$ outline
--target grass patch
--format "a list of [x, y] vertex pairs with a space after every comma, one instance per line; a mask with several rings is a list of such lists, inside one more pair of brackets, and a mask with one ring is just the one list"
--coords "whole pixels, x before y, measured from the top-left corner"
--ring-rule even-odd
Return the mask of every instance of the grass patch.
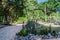
[[21, 17], [17, 18], [14, 22], [15, 23], [19, 23], [17, 24], [22, 23], [24, 22], [22, 21], [27, 22], [27, 18], [25, 17]]

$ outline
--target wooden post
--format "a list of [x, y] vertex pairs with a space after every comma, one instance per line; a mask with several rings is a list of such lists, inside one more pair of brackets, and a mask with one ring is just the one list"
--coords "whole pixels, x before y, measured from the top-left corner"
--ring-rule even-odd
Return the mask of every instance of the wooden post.
[[24, 30], [24, 25], [25, 27], [24, 22], [24, 20], [22, 26]]

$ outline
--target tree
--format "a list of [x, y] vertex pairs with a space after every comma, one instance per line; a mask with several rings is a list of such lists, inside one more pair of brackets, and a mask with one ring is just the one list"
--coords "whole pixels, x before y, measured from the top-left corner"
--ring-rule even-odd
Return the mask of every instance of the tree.
[[2, 12], [4, 16], [4, 22], [5, 24], [9, 24], [9, 20], [7, 19], [11, 19], [12, 23], [14, 19], [15, 18], [25, 16], [23, 11], [25, 7], [24, 1], [25, 2], [28, 0], [2, 0], [1, 2], [3, 3], [0, 5], [4, 6], [0, 8], [3, 8], [3, 11]]

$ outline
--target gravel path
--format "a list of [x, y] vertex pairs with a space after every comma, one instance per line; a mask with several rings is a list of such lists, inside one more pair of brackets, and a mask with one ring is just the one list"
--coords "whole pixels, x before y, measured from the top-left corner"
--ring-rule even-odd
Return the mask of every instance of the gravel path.
[[60, 27], [60, 25], [55, 25], [54, 23], [50, 23], [39, 21], [37, 23], [42, 25], [50, 27], [50, 26], [55, 27]]
[[0, 40], [14, 40], [14, 38], [16, 34], [17, 33], [22, 29], [22, 25], [17, 25], [13, 26], [8, 26], [0, 29]]

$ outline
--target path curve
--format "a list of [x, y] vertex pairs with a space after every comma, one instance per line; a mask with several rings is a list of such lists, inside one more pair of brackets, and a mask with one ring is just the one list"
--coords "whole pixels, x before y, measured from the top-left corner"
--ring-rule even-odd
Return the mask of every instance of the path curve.
[[22, 28], [22, 24], [18, 25], [10, 26], [8, 26], [0, 29], [0, 40], [14, 40], [14, 38], [17, 32], [18, 33]]

